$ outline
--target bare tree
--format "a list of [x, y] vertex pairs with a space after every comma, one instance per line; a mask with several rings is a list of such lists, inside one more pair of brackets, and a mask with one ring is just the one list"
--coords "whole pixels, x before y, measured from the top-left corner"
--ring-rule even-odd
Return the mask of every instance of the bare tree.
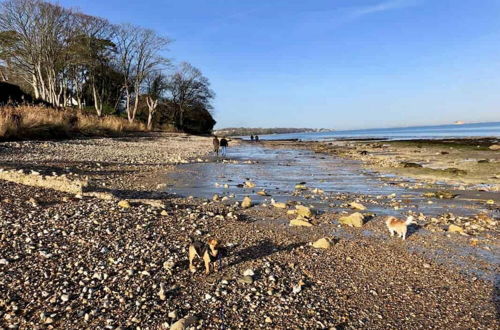
[[[123, 89], [125, 93], [126, 103], [126, 110], [129, 121], [133, 122], [136, 117], [142, 85], [150, 74], [159, 70], [168, 63], [168, 60], [161, 55], [161, 51], [167, 46], [169, 40], [158, 35], [153, 31], [148, 29], [144, 29], [127, 24], [119, 26], [117, 30], [117, 64], [119, 69], [123, 76]], [[132, 97], [134, 102], [132, 103]]]
[[165, 76], [161, 73], [157, 73], [153, 75], [150, 75], [147, 81], [147, 89], [145, 97], [148, 108], [148, 112], [147, 127], [151, 131], [153, 122], [153, 117], [157, 110], [158, 104], [162, 97], [167, 87]]
[[167, 84], [167, 88], [170, 94], [171, 100], [177, 107], [178, 115], [178, 123], [180, 128], [184, 128], [184, 115], [186, 110], [191, 106], [202, 106], [206, 109], [211, 109], [210, 100], [214, 97], [214, 93], [210, 88], [210, 84], [207, 78], [202, 75], [201, 71], [190, 64], [186, 62], [183, 62], [175, 73], [170, 76]]

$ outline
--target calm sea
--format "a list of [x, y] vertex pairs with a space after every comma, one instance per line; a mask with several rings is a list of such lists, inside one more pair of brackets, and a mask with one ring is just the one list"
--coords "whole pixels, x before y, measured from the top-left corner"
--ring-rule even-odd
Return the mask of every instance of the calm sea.
[[389, 128], [353, 130], [326, 132], [278, 134], [260, 136], [261, 139], [271, 140], [286, 139], [297, 139], [305, 141], [331, 140], [349, 138], [360, 138], [365, 139], [369, 138], [382, 139], [426, 139], [449, 138], [480, 137], [500, 137], [500, 122], [492, 122], [488, 123], [480, 123], [456, 125], [422, 126], [411, 127]]

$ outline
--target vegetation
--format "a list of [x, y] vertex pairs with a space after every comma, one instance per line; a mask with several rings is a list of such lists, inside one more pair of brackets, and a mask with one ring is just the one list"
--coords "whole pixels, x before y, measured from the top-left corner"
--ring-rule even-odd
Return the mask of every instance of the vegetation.
[[[91, 109], [99, 117], [106, 115], [125, 116], [130, 123], [143, 119], [149, 129], [166, 125], [185, 130], [185, 116], [191, 112], [208, 112], [212, 110], [211, 101], [215, 97], [208, 80], [198, 69], [186, 62], [176, 66], [164, 54], [171, 40], [151, 30], [127, 24], [113, 25], [105, 19], [89, 15], [40, 0], [4, 0], [0, 5], [0, 80], [19, 86], [36, 100], [40, 100], [56, 107], [70, 107], [81, 111]], [[160, 118], [169, 118], [170, 123], [161, 122]], [[171, 112], [167, 115], [159, 114], [159, 110]], [[142, 109], [146, 110], [144, 114], [139, 113]]]
[[5, 106], [0, 108], [0, 140], [7, 139], [59, 138], [67, 138], [80, 135], [90, 136], [95, 135], [103, 135], [114, 136], [126, 132], [146, 131], [146, 126], [138, 121], [131, 123], [126, 119], [115, 116], [110, 116], [100, 117], [90, 114], [86, 114], [80, 110], [60, 109], [49, 108], [40, 106], [21, 106], [13, 107]]

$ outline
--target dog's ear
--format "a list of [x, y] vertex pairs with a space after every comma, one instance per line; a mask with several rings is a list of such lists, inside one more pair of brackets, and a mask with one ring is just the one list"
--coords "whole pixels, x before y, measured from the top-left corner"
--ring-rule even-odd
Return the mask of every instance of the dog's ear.
[[208, 244], [213, 246], [217, 246], [219, 242], [215, 239], [209, 239], [208, 242]]

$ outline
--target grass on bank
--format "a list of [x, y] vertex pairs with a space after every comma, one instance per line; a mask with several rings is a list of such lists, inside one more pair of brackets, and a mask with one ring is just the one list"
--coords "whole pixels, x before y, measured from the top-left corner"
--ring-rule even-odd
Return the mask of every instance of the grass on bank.
[[31, 139], [49, 139], [68, 138], [76, 136], [115, 136], [127, 132], [137, 132], [146, 130], [145, 124], [139, 122], [131, 123], [126, 119], [115, 116], [111, 116], [99, 117], [95, 115], [88, 114], [72, 109], [56, 109], [37, 106], [26, 106], [14, 107], [6, 106], [0, 108], [0, 140]]

